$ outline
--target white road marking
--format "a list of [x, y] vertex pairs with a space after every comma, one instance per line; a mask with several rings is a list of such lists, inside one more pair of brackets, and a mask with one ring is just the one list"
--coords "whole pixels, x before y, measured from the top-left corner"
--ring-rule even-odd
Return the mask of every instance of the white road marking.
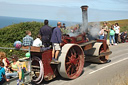
[[[123, 61], [128, 59], [128, 57], [126, 58], [125, 58], [116, 62], [112, 63], [101, 68], [91, 72], [88, 74], [92, 74], [103, 69], [113, 65]], [[119, 55], [122, 56], [128, 54], [127, 52], [126, 54]]]

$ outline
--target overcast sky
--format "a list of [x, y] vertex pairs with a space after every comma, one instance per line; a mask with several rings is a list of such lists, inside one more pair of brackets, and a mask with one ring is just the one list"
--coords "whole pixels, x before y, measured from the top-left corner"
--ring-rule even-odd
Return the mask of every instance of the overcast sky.
[[82, 20], [82, 15], [80, 7], [83, 5], [88, 5], [89, 7], [88, 11], [88, 15], [89, 21], [102, 21], [115, 20], [124, 19], [128, 19], [128, 0], [0, 0], [0, 16], [5, 16], [18, 17], [29, 18], [44, 19], [55, 20], [74, 21], [81, 22]]

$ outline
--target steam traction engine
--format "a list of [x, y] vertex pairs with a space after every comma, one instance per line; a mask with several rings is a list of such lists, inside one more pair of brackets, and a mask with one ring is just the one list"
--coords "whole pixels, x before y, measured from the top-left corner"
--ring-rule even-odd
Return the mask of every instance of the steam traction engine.
[[[109, 48], [107, 44], [106, 45], [106, 40], [97, 40], [87, 41], [85, 38], [86, 33], [85, 35], [84, 33], [75, 37], [71, 37], [67, 35], [63, 35], [62, 39], [63, 43], [62, 49], [59, 55], [58, 60], [59, 62], [60, 60], [60, 64], [53, 64], [51, 63], [52, 57], [52, 49], [47, 50], [42, 52], [39, 47], [31, 47], [31, 52], [32, 62], [31, 66], [32, 68], [31, 70], [33, 78], [32, 76], [32, 78], [35, 83], [38, 84], [42, 82], [42, 80], [48, 81], [54, 79], [59, 73], [62, 77], [70, 79], [74, 79], [80, 76], [81, 73], [83, 69], [85, 61], [88, 60], [92, 62], [101, 63], [106, 63], [108, 59], [109, 54], [111, 54], [111, 51], [109, 51]], [[82, 11], [86, 11], [87, 10], [87, 6], [82, 6]]]

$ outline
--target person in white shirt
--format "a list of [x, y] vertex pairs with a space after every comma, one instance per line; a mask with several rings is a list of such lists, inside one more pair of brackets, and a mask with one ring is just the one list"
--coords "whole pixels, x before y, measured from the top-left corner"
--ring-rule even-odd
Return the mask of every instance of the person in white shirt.
[[116, 46], [118, 42], [118, 38], [120, 33], [120, 28], [118, 23], [115, 23], [115, 28], [114, 26], [115, 34], [115, 44]]
[[36, 39], [33, 41], [33, 45], [31, 46], [40, 47], [42, 46], [41, 36], [38, 34]]

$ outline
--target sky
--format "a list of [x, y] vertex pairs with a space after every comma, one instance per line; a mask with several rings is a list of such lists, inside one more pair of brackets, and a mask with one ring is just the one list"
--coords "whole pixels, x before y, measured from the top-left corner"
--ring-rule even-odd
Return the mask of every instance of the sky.
[[29, 18], [42, 19], [57, 20], [66, 21], [81, 22], [82, 20], [82, 12], [80, 7], [83, 5], [87, 5], [89, 6], [88, 11], [88, 20], [89, 22], [98, 21], [108, 21], [113, 20], [128, 19], [128, 0], [0, 0], [0, 16], [7, 16], [14, 17]]

